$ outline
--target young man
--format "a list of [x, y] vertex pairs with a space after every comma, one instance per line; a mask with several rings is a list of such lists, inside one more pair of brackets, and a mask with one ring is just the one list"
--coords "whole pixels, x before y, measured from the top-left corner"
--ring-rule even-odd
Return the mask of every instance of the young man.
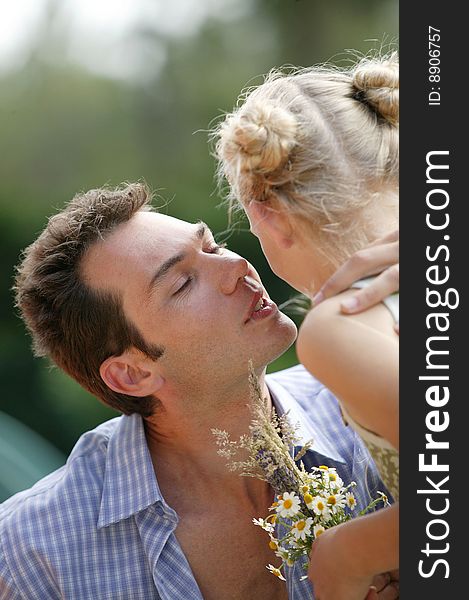
[[[296, 326], [272, 304], [255, 270], [244, 258], [218, 246], [205, 223], [190, 224], [150, 210], [148, 190], [139, 183], [115, 190], [93, 190], [74, 199], [62, 212], [52, 218], [39, 238], [27, 249], [16, 279], [17, 304], [32, 335], [37, 354], [46, 355], [99, 398], [125, 414], [80, 437], [65, 466], [0, 506], [0, 599], [130, 599], [199, 600], [312, 598], [311, 588], [299, 567], [290, 569], [286, 588], [263, 567], [273, 559], [263, 531], [252, 525], [252, 517], [266, 514], [274, 496], [267, 483], [230, 473], [216, 449], [211, 428], [225, 429], [235, 437], [248, 431], [250, 420], [247, 364], [251, 358], [263, 388], [279, 413], [288, 412], [292, 421], [299, 422], [303, 441], [313, 438], [314, 444], [304, 460], [308, 467], [323, 464], [336, 467], [344, 481], [355, 480], [360, 509], [382, 485], [358, 437], [343, 424], [334, 396], [300, 367], [265, 378], [265, 367], [295, 341]], [[390, 585], [383, 589], [383, 598], [397, 598], [397, 592]]]

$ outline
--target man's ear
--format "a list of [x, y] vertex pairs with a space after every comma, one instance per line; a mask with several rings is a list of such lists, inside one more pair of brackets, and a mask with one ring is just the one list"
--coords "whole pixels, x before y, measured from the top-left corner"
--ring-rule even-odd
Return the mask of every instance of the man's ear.
[[106, 359], [100, 366], [100, 373], [101, 377], [108, 387], [116, 392], [137, 397], [143, 397], [154, 394], [164, 385], [165, 381], [156, 368], [155, 362], [134, 351], [127, 351], [119, 356], [113, 356]]
[[272, 207], [268, 201], [258, 202], [260, 201], [251, 201], [245, 210], [249, 220], [251, 232], [258, 237], [261, 238], [266, 235], [272, 239], [280, 248], [287, 249], [293, 245], [293, 225], [289, 215], [285, 211]]

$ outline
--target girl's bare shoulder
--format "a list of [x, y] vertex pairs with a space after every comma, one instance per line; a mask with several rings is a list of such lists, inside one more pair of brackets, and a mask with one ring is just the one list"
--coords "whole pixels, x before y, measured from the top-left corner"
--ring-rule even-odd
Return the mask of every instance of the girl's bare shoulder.
[[356, 314], [346, 314], [341, 311], [341, 303], [348, 297], [352, 296], [357, 290], [349, 289], [341, 293], [325, 300], [316, 306], [312, 308], [306, 316], [301, 327], [304, 332], [314, 333], [315, 329], [317, 334], [324, 328], [326, 329], [340, 327], [347, 323], [359, 323], [372, 328], [397, 340], [399, 339], [394, 329], [394, 319], [388, 309], [382, 302], [364, 311]]

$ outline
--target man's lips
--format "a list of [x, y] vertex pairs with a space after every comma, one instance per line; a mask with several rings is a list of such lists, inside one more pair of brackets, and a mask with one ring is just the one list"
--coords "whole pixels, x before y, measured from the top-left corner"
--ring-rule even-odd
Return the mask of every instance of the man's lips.
[[246, 317], [245, 318], [244, 322], [246, 323], [249, 321], [253, 314], [255, 308], [259, 300], [263, 298], [263, 293], [261, 290], [257, 290], [259, 291], [254, 292], [252, 300]]
[[[274, 314], [278, 311], [277, 305], [269, 299], [264, 296], [264, 290], [259, 290], [254, 293], [249, 309], [248, 317], [245, 320], [245, 324], [252, 322], [264, 320]], [[262, 301], [261, 307], [256, 311], [255, 308], [257, 304], [261, 299]]]

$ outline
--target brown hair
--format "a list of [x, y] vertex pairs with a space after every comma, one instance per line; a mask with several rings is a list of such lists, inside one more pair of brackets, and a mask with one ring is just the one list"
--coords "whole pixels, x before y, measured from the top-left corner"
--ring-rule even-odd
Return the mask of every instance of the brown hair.
[[100, 188], [76, 195], [62, 211], [52, 217], [39, 237], [25, 250], [17, 271], [14, 287], [17, 306], [33, 339], [33, 348], [36, 356], [47, 356], [89, 391], [105, 403], [126, 414], [136, 412], [144, 416], [151, 415], [158, 401], [152, 396], [140, 398], [114, 392], [102, 380], [99, 370], [103, 361], [110, 356], [119, 355], [132, 346], [156, 361], [163, 353], [163, 348], [147, 344], [135, 326], [125, 316], [121, 299], [117, 294], [89, 289], [80, 276], [80, 264], [86, 250], [120, 224], [126, 222], [138, 211], [150, 211], [151, 194], [144, 184], [123, 184], [116, 189]]

